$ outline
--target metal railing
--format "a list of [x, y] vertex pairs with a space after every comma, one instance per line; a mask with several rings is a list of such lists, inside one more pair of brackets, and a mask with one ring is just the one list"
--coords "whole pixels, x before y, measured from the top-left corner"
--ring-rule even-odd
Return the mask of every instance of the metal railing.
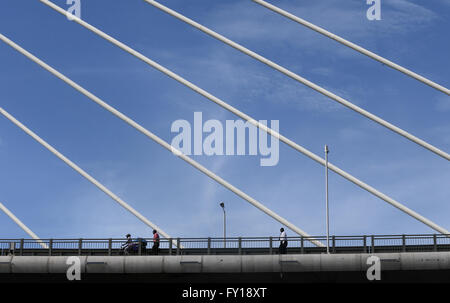
[[[39, 243], [32, 239], [0, 239], [0, 255], [7, 255], [40, 256], [44, 255], [53, 256], [80, 255], [151, 255], [156, 253], [160, 255], [183, 255], [238, 254], [277, 254], [280, 241], [278, 237], [239, 237], [235, 238], [191, 238], [161, 239], [158, 251], [152, 250], [153, 238], [145, 238], [147, 244], [134, 238], [132, 247], [126, 252], [122, 249], [127, 240], [123, 239], [41, 239], [47, 245], [48, 249], [42, 247]], [[362, 253], [425, 252], [450, 251], [450, 235], [434, 234], [420, 235], [374, 235], [352, 236], [331, 236], [329, 240], [330, 253]], [[316, 237], [288, 237], [287, 254], [315, 254], [326, 253], [326, 247], [318, 247], [311, 243], [312, 239], [326, 244], [326, 236], [318, 236]]]

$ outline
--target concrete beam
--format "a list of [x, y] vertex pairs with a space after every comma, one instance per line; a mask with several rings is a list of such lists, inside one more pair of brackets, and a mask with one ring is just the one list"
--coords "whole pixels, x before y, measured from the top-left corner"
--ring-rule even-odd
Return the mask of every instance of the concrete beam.
[[[325, 254], [309, 255], [216, 255], [190, 256], [80, 256], [82, 274], [162, 274], [185, 273], [282, 273], [325, 272], [347, 271], [351, 272], [366, 271], [369, 266], [366, 262], [369, 257], [373, 255], [380, 257], [382, 271], [421, 270], [450, 270], [450, 252], [428, 252], [426, 253], [391, 253], [369, 254], [341, 254], [329, 255]], [[0, 274], [34, 274], [38, 273], [45, 274], [66, 273], [67, 268], [66, 261], [68, 257], [54, 256], [8, 256], [0, 258]]]

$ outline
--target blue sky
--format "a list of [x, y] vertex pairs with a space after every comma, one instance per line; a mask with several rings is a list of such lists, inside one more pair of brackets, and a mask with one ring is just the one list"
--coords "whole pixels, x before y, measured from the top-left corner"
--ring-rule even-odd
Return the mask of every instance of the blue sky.
[[[331, 162], [445, 228], [450, 229], [450, 165], [441, 158], [268, 67], [177, 20], [140, 0], [82, 0], [82, 18], [258, 120], [280, 120], [280, 133], [323, 157], [323, 144], [329, 144]], [[220, 237], [222, 233], [222, 212], [218, 203], [224, 200], [227, 210], [227, 231], [229, 236], [277, 236], [280, 224], [133, 129], [5, 44], [0, 42], [0, 105], [173, 237]], [[450, 152], [450, 97], [276, 14], [250, 1], [166, 0], [160, 2], [322, 86], [445, 151]], [[169, 131], [173, 120], [184, 119], [193, 122], [194, 112], [202, 111], [204, 119], [238, 119], [233, 115], [109, 43], [37, 1], [4, 0], [0, 2], [0, 28], [2, 33], [168, 142], [176, 135]], [[7, 120], [0, 118], [0, 200], [41, 238], [101, 237], [151, 236], [150, 229]], [[381, 21], [369, 21], [366, 17], [367, 4], [364, 0], [273, 1], [274, 4], [450, 88], [450, 0], [383, 0]], [[260, 156], [192, 156], [199, 162], [310, 234], [322, 236], [325, 232], [324, 168], [280, 142], [280, 160], [276, 167], [260, 167]], [[330, 230], [335, 235], [434, 233], [431, 229], [337, 175], [330, 172]], [[1, 212], [0, 239], [29, 237]], [[56, 4], [66, 8], [65, 1], [55, 0]]]

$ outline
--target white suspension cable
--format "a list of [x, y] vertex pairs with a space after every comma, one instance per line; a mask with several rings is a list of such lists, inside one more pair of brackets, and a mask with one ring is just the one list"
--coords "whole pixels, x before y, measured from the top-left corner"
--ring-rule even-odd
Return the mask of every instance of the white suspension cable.
[[198, 23], [171, 9], [153, 0], [143, 0], [148, 3], [176, 18], [196, 28], [230, 46], [255, 59], [301, 83], [313, 89], [331, 99], [347, 107], [373, 121], [408, 139], [413, 142], [450, 161], [450, 154], [449, 154], [426, 142], [420, 139], [400, 128], [365, 110], [359, 107], [345, 99], [323, 88], [285, 68], [227, 38]]
[[[85, 178], [96, 186], [123, 207], [137, 217], [137, 218], [150, 227], [159, 231], [161, 235], [168, 239], [172, 238], [155, 224], [150, 221], [124, 201], [99, 182], [70, 160], [33, 132], [2, 108], [0, 108], [0, 113], [43, 146], [55, 155], [73, 169], [80, 174]], [[172, 243], [176, 243], [175, 241]]]
[[[74, 21], [95, 33], [110, 42], [138, 58], [151, 66], [190, 88], [205, 97], [245, 120], [251, 123], [269, 134], [277, 138], [284, 143], [314, 160], [325, 167], [325, 160], [271, 129], [245, 114], [241, 112], [225, 102], [193, 84], [162, 66], [122, 43], [84, 21], [75, 17]], [[328, 162], [328, 168], [355, 184], [404, 212], [437, 231], [443, 234], [450, 234], [448, 231], [386, 195], [349, 174]], [[39, 0], [62, 14], [66, 15], [66, 11], [46, 0]]]
[[308, 28], [313, 30], [344, 45], [357, 51], [396, 70], [397, 70], [427, 85], [448, 95], [450, 95], [450, 90], [445, 87], [434, 82], [418, 74], [395, 63], [370, 51], [351, 42], [320, 27], [311, 23], [288, 12], [263, 0], [251, 0], [267, 8]]
[[9, 210], [0, 202], [0, 209], [8, 216], [23, 230], [41, 245], [42, 248], [47, 249], [48, 249], [48, 247], [37, 235], [22, 222]]
[[[223, 179], [207, 169], [166, 142], [133, 120], [109, 105], [98, 97], [93, 94], [76, 83], [33, 55], [0, 33], [0, 39], [28, 58], [83, 94], [102, 107], [119, 118], [145, 135], [191, 165], [217, 182], [245, 200], [274, 219], [288, 227], [299, 235], [306, 237], [310, 241], [317, 246], [323, 247], [324, 245], [320, 242], [311, 238], [311, 236], [296, 226], [266, 207], [258, 201], [232, 185]], [[103, 190], [108, 190], [92, 179], [88, 179]], [[108, 191], [107, 194], [120, 203], [120, 199]], [[10, 120], [20, 127], [17, 120]], [[57, 153], [54, 149], [49, 149], [59, 157]], [[42, 139], [40, 144], [46, 144]], [[72, 166], [67, 158], [68, 162], [62, 160]], [[8, 119], [13, 117], [7, 115]], [[142, 220], [146, 218], [137, 217]], [[5, 112], [0, 109], [0, 113]], [[138, 216], [137, 211], [135, 215]], [[152, 223], [147, 220], [151, 225]], [[43, 145], [47, 147], [49, 145]], [[169, 238], [169, 236], [163, 235]]]

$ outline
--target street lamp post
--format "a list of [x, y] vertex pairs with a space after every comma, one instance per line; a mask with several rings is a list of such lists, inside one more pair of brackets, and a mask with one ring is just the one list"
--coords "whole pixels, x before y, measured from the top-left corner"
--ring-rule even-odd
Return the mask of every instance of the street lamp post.
[[326, 163], [325, 167], [326, 173], [325, 171], [326, 187], [326, 238], [327, 236], [326, 241], [327, 254], [329, 254], [329, 209], [328, 189], [328, 156], [329, 150], [327, 145], [325, 145], [325, 157]]
[[222, 202], [221, 201], [220, 205], [223, 210], [223, 215], [224, 213], [223, 220], [223, 227], [224, 225], [223, 230], [224, 244], [224, 248], [226, 248], [226, 214], [224, 206], [224, 203]]

